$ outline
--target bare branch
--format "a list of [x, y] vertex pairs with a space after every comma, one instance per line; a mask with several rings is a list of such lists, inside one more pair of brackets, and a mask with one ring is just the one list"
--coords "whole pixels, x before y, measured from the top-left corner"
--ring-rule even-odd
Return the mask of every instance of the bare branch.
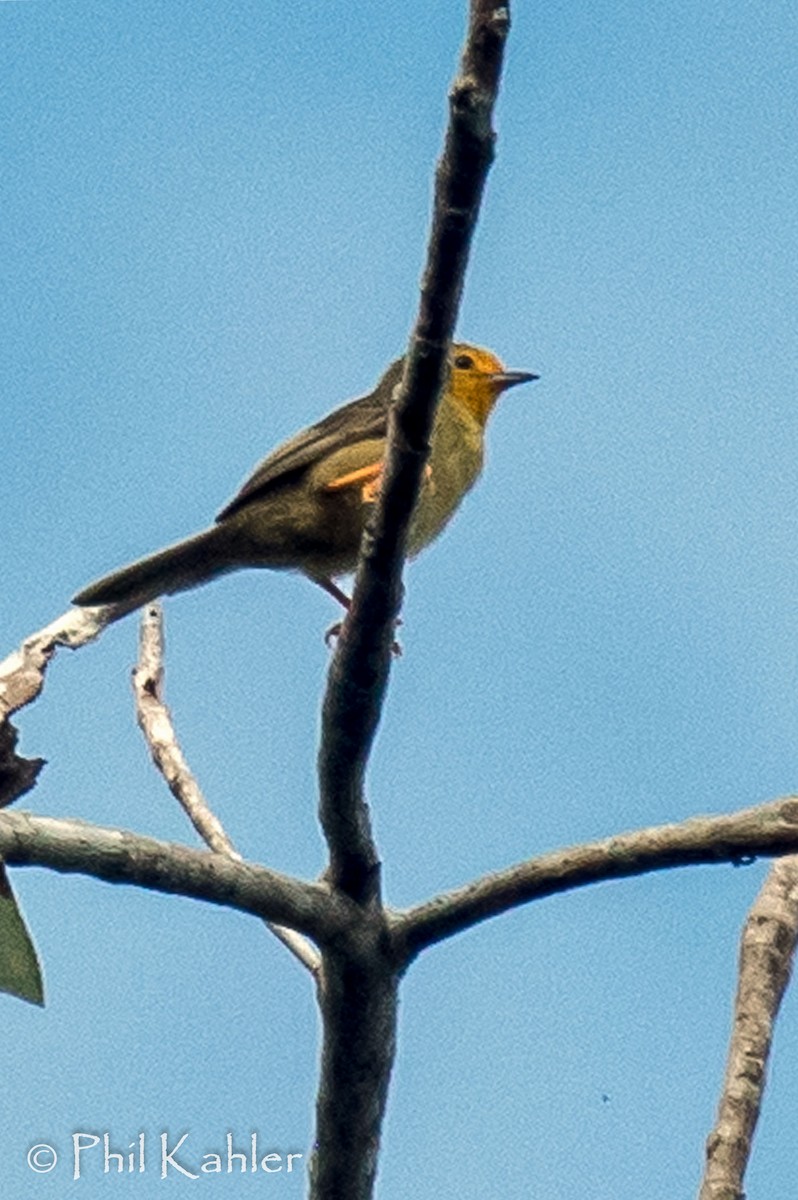
[[30, 759], [20, 756], [16, 751], [18, 731], [10, 719], [0, 720], [0, 809], [13, 803], [35, 786], [40, 772], [45, 764], [45, 760], [40, 758]]
[[208, 805], [178, 743], [170, 711], [163, 698], [164, 664], [163, 610], [157, 600], [146, 606], [141, 613], [138, 662], [132, 677], [136, 708], [137, 721], [146, 741], [154, 763], [200, 836], [213, 851], [242, 861], [219, 821]]
[[131, 610], [119, 604], [92, 608], [72, 608], [44, 628], [26, 638], [19, 649], [0, 662], [0, 722], [34, 700], [42, 689], [47, 668], [58, 647], [76, 649], [96, 639], [107, 626]]
[[380, 1133], [396, 1046], [397, 1008], [399, 976], [386, 954], [387, 940], [380, 911], [365, 914], [356, 942], [351, 938], [343, 953], [324, 951], [324, 988], [319, 992], [324, 1034], [320, 1083], [317, 1101], [317, 1135], [310, 1170], [312, 1200], [367, 1200], [373, 1192], [380, 1146]]
[[741, 939], [738, 985], [726, 1072], [715, 1126], [707, 1140], [705, 1173], [698, 1200], [744, 1200], [743, 1182], [762, 1101], [774, 1024], [791, 975], [798, 932], [798, 856], [789, 856], [774, 864], [747, 917]]
[[379, 719], [388, 677], [395, 620], [401, 601], [401, 580], [408, 529], [429, 450], [429, 440], [460, 300], [470, 244], [493, 151], [494, 137], [491, 125], [509, 22], [509, 6], [490, 0], [471, 0], [469, 28], [459, 70], [450, 92], [450, 117], [444, 149], [437, 171], [432, 228], [422, 287], [419, 313], [406, 360], [405, 373], [391, 418], [387, 455], [379, 502], [363, 541], [351, 612], [345, 621], [331, 668], [323, 709], [322, 738], [319, 759], [321, 821], [330, 850], [331, 882], [361, 903], [379, 897], [379, 862], [363, 792], [365, 767]]
[[298, 930], [319, 943], [339, 938], [352, 922], [353, 912], [345, 898], [332, 896], [325, 884], [302, 881], [253, 863], [233, 861], [224, 856], [138, 835], [126, 830], [103, 827], [79, 821], [40, 817], [26, 812], [0, 811], [0, 859], [10, 866], [44, 866], [60, 872], [84, 874], [112, 883], [123, 883], [169, 894], [176, 894], [247, 912], [266, 920], [275, 921]]
[[492, 118], [509, 24], [509, 6], [492, 0], [471, 0], [469, 26], [459, 71], [450, 93], [450, 121], [436, 179], [433, 220], [418, 316], [390, 420], [387, 452], [378, 505], [364, 536], [351, 607], [331, 665], [322, 714], [322, 736], [319, 756], [320, 818], [330, 853], [329, 880], [334, 889], [360, 904], [368, 940], [359, 956], [343, 949], [324, 952], [324, 989], [321, 995], [324, 1037], [311, 1189], [313, 1200], [365, 1200], [373, 1194], [381, 1129], [396, 1040], [396, 963], [385, 958], [389, 948], [380, 893], [379, 860], [364, 794], [364, 774], [387, 687], [395, 620], [401, 604], [403, 566], [410, 520], [417, 499], [462, 290], [468, 252], [493, 151]]
[[0, 807], [10, 804], [35, 785], [45, 760], [24, 758], [16, 754], [17, 730], [9, 719], [11, 715], [34, 700], [42, 690], [46, 669], [59, 646], [75, 649], [97, 638], [107, 624], [119, 617], [113, 606], [86, 610], [73, 608], [41, 630], [27, 637], [20, 647], [0, 663]]
[[672, 867], [727, 862], [740, 866], [753, 861], [754, 857], [793, 854], [798, 850], [798, 797], [789, 797], [727, 815], [695, 818], [676, 824], [654, 827], [549, 853], [483, 877], [462, 888], [441, 895], [394, 917], [392, 921], [398, 956], [406, 963], [427, 947], [487, 919], [534, 900], [604, 880], [624, 878]]
[[16, 754], [18, 732], [10, 719], [11, 715], [36, 699], [43, 687], [46, 670], [58, 647], [76, 649], [96, 639], [105, 627], [130, 611], [130, 605], [109, 605], [90, 609], [72, 608], [44, 628], [26, 638], [19, 649], [0, 662], [0, 808], [12, 803], [34, 787], [46, 760], [40, 758], [28, 759]]
[[[143, 608], [141, 617], [138, 666], [133, 673], [133, 686], [136, 703], [137, 719], [156, 767], [163, 776], [170, 790], [185, 811], [196, 831], [212, 850], [238, 862], [243, 861], [217, 816], [211, 809], [179, 746], [170, 711], [163, 698], [164, 661], [163, 609], [160, 603], [154, 602]], [[320, 970], [322, 960], [315, 947], [293, 929], [267, 922], [268, 928], [315, 977]]]

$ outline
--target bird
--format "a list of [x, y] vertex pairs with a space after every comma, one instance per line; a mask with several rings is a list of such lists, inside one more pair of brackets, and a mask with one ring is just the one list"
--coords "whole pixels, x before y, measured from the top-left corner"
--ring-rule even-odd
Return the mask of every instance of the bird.
[[[335, 580], [354, 571], [367, 518], [379, 494], [387, 440], [389, 407], [403, 374], [404, 357], [390, 364], [372, 392], [350, 401], [279, 446], [261, 462], [208, 529], [108, 574], [80, 591], [72, 602], [82, 607], [123, 605], [126, 613], [159, 597], [195, 587], [245, 566], [299, 571], [347, 608], [351, 602]], [[483, 466], [485, 426], [497, 400], [508, 388], [540, 378], [531, 372], [507, 370], [493, 351], [459, 342], [451, 346], [446, 379], [432, 428], [429, 456], [408, 535], [407, 556], [414, 557], [440, 534], [480, 475]]]

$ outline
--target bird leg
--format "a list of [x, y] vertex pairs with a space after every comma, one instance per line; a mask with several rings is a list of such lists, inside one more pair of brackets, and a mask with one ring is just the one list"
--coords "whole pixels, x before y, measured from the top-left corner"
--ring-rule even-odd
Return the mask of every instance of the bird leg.
[[351, 607], [351, 599], [335, 583], [330, 577], [315, 575], [308, 576], [312, 581], [321, 587], [348, 611]]
[[[348, 611], [351, 609], [351, 600], [335, 583], [331, 578], [324, 576], [311, 575], [310, 579], [321, 587]], [[340, 635], [343, 623], [339, 621], [329, 627], [324, 636], [325, 644], [329, 647], [332, 641]], [[392, 653], [394, 657], [401, 657], [402, 649], [398, 641], [394, 640], [392, 644]], [[402, 621], [401, 617], [396, 617], [395, 626], [401, 625]]]

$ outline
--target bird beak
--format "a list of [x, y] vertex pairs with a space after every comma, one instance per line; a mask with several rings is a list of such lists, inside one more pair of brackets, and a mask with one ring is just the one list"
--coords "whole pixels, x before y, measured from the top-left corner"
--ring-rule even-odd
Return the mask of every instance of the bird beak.
[[541, 377], [534, 373], [519, 371], [506, 371], [497, 373], [492, 376], [492, 382], [499, 392], [520, 384], [537, 380]]

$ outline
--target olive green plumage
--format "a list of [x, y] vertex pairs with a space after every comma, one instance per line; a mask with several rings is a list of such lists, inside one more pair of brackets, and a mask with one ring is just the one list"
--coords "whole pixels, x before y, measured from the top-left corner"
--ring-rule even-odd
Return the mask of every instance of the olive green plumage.
[[[377, 493], [386, 438], [389, 407], [404, 367], [401, 359], [391, 364], [372, 392], [341, 407], [279, 447], [261, 463], [210, 529], [114, 572], [82, 590], [74, 599], [81, 606], [118, 604], [136, 608], [159, 595], [181, 591], [247, 566], [299, 570], [342, 600], [346, 600], [331, 580], [354, 570], [363, 529]], [[462, 344], [453, 346], [448, 381], [434, 423], [429, 461], [409, 536], [409, 554], [416, 554], [440, 533], [482, 470], [485, 423], [498, 395], [509, 386], [537, 377], [523, 372], [507, 372], [491, 352]]]

